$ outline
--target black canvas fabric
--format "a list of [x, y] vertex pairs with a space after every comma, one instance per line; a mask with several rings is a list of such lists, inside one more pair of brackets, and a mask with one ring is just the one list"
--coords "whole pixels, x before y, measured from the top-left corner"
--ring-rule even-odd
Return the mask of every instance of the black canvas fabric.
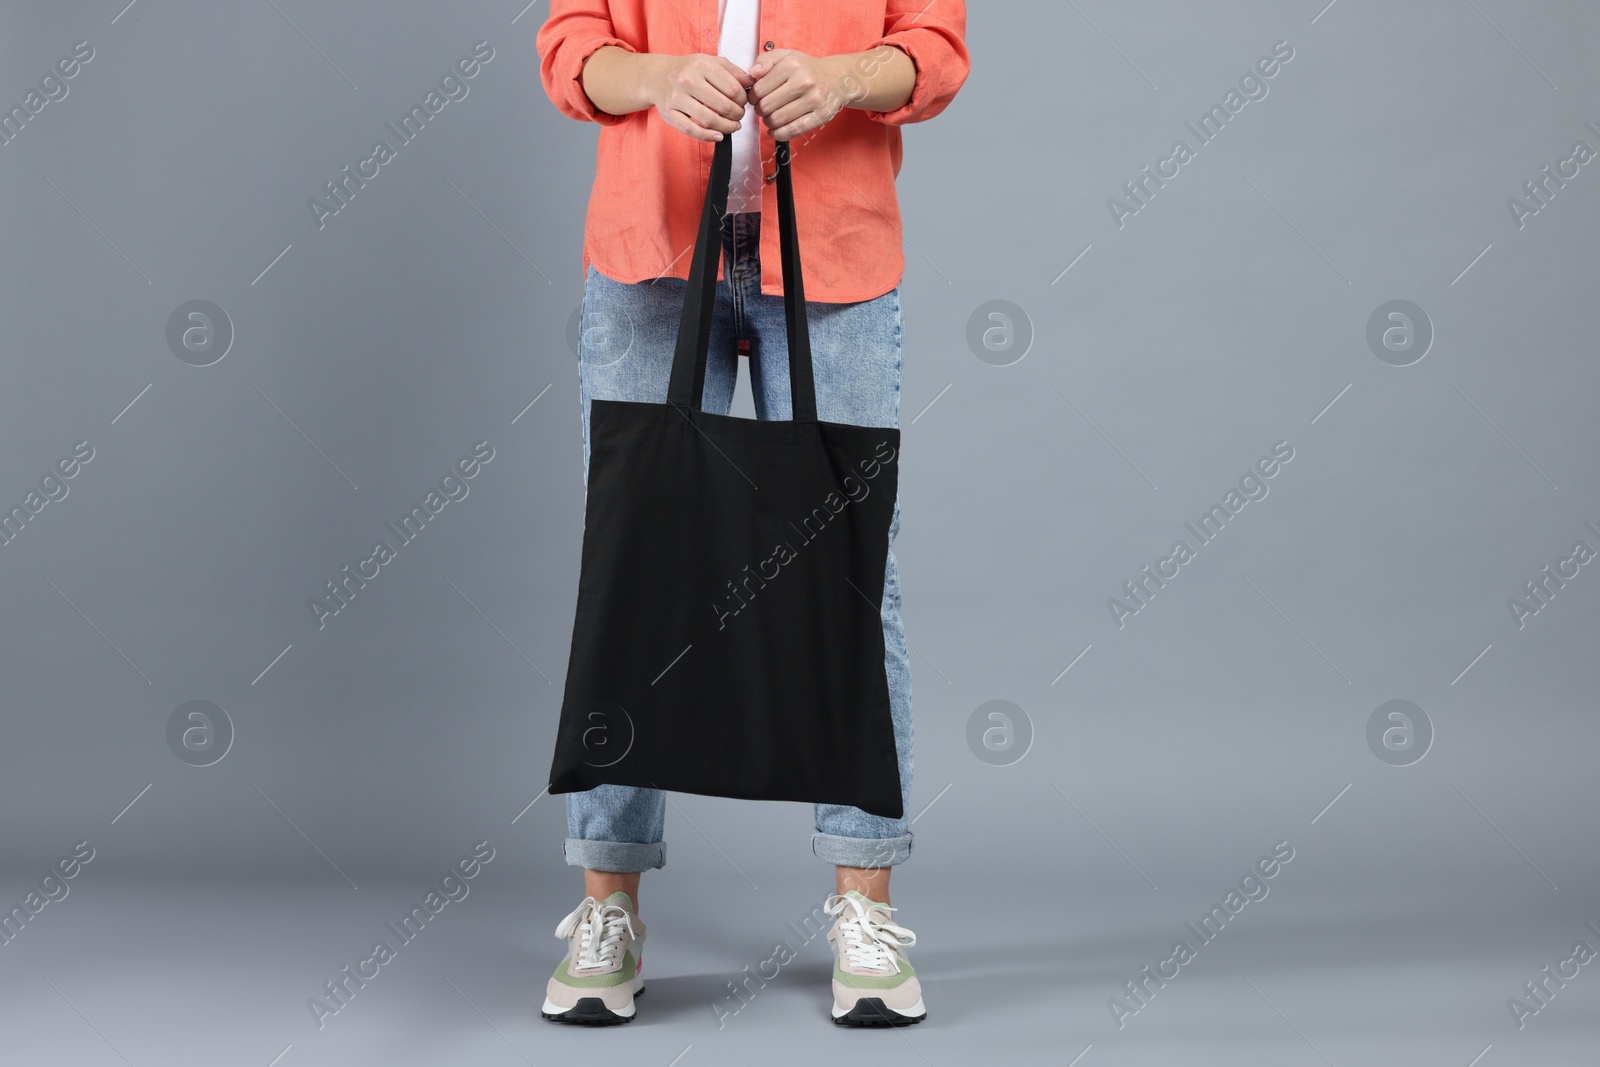
[[666, 403], [592, 399], [586, 513], [574, 630], [550, 781], [552, 794], [616, 784], [739, 798], [844, 804], [890, 818], [904, 817], [888, 691], [881, 611], [890, 526], [898, 482], [899, 430], [822, 422], [817, 416], [787, 143], [777, 143], [777, 185], [793, 421], [760, 421], [702, 411], [701, 404], [731, 162], [731, 137], [715, 146]]

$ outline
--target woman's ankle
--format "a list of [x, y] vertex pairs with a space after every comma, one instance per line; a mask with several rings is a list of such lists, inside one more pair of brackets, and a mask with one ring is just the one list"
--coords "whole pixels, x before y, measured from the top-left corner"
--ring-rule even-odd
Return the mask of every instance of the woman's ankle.
[[889, 883], [892, 867], [863, 868], [836, 866], [836, 892], [842, 895], [851, 888], [878, 903], [889, 904]]
[[639, 910], [638, 891], [641, 872], [615, 872], [585, 869], [584, 873], [586, 894], [598, 900], [602, 900], [619, 890], [626, 892], [631, 903], [633, 912], [638, 915]]

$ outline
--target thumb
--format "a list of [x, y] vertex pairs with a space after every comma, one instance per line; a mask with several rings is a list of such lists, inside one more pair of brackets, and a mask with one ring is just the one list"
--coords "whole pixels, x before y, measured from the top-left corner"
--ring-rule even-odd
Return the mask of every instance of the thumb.
[[751, 76], [758, 79], [768, 73], [782, 57], [790, 51], [789, 49], [776, 49], [771, 51], [763, 52], [757, 59], [750, 69]]
[[754, 84], [755, 77], [725, 57], [718, 56], [718, 58], [724, 70], [732, 74], [742, 87], [747, 89]]

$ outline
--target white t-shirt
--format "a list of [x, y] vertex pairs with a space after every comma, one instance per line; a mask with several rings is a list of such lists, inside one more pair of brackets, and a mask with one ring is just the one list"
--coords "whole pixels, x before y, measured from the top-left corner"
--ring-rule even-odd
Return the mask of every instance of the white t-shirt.
[[[760, 212], [764, 178], [760, 156], [760, 117], [752, 103], [747, 105], [740, 127], [732, 137], [732, 170], [728, 206], [729, 212]], [[759, 0], [719, 0], [719, 54], [743, 70], [749, 70], [759, 53]]]

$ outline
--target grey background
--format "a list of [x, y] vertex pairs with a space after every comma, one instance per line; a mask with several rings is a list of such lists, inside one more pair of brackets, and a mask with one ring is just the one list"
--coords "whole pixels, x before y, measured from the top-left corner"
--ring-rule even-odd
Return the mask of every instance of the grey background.
[[[946, 114], [906, 129], [902, 575], [916, 717], [915, 850], [893, 890], [928, 994], [929, 1022], [903, 1032], [841, 1033], [826, 1024], [827, 950], [816, 943], [719, 1029], [715, 1005], [831, 887], [832, 873], [809, 854], [809, 808], [672, 795], [667, 867], [644, 878], [651, 984], [634, 1025], [602, 1034], [547, 1025], [536, 1007], [561, 946], [548, 933], [581, 892], [560, 854], [563, 807], [543, 791], [574, 607], [583, 499], [576, 357], [567, 342], [597, 130], [560, 117], [542, 92], [533, 44], [546, 4], [115, 0], [0, 8], [0, 104], [9, 109], [80, 39], [96, 55], [0, 154], [5, 389], [0, 390], [0, 500], [9, 509], [80, 439], [95, 456], [0, 555], [3, 625], [0, 898], [8, 908], [80, 839], [96, 856], [0, 955], [0, 1038], [6, 1063], [520, 1063], [596, 1054], [645, 1063], [815, 1062], [844, 1054], [942, 1066], [996, 1054], [1050, 1064], [1580, 1064], [1600, 1044], [1600, 978], [1587, 966], [1519, 1032], [1505, 1002], [1600, 923], [1596, 848], [1596, 589], [1589, 565], [1519, 631], [1505, 602], [1600, 522], [1594, 333], [1596, 163], [1589, 164], [1519, 229], [1506, 202], [1600, 124], [1599, 11], [1577, 2], [983, 4], [968, 12], [973, 75]], [[478, 840], [497, 850], [467, 897], [320, 1031], [304, 1003]], [[496, 451], [469, 489], [321, 631], [305, 605], [481, 439]], [[1106, 1004], [1278, 840], [1296, 855], [1218, 939], [1119, 1031]], [[320, 231], [306, 205], [480, 39], [495, 53], [470, 86]], [[1279, 440], [1295, 458], [1123, 629], [1105, 606]], [[1105, 205], [1281, 39], [1295, 57], [1121, 229]], [[167, 318], [194, 298], [221, 305], [237, 333], [224, 359], [195, 368], [168, 349]], [[1367, 718], [1392, 698], [1419, 704], [1436, 732], [1425, 759], [1396, 768], [1367, 748]], [[222, 761], [197, 769], [168, 749], [168, 717], [197, 698], [221, 705], [237, 733]], [[1367, 347], [1368, 316], [1394, 298], [1420, 304], [1435, 333], [1425, 358], [1397, 368]], [[1019, 705], [1034, 736], [1020, 761], [994, 767], [968, 746], [968, 717], [996, 698]], [[969, 319], [997, 298], [1021, 308], [1032, 347], [1006, 367], [968, 347]]]

